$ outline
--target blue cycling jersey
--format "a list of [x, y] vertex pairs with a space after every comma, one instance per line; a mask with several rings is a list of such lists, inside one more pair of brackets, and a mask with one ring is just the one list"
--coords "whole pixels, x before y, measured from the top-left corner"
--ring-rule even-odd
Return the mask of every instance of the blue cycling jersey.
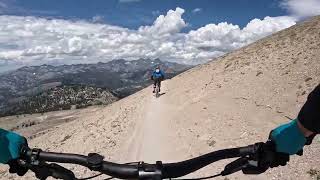
[[153, 77], [156, 78], [164, 78], [164, 74], [163, 71], [160, 70], [159, 72], [154, 71], [153, 73]]

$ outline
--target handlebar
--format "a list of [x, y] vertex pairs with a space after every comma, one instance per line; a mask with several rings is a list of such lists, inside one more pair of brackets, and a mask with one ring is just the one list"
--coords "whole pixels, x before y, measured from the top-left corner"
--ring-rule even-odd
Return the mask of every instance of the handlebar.
[[[244, 158], [255, 155], [261, 148], [264, 143], [256, 143], [256, 144], [248, 146], [215, 151], [195, 158], [179, 162], [162, 164], [162, 161], [157, 161], [156, 164], [149, 164], [142, 162], [140, 162], [134, 165], [130, 164], [119, 164], [106, 161], [103, 161], [104, 157], [95, 153], [91, 153], [87, 156], [75, 154], [45, 152], [39, 149], [29, 149], [28, 147], [22, 148], [21, 159], [36, 173], [34, 170], [37, 167], [41, 167], [45, 162], [77, 164], [78, 165], [84, 166], [94, 171], [98, 171], [102, 173], [116, 178], [125, 179], [156, 179], [175, 178], [184, 176], [202, 168], [214, 162], [224, 159], [240, 157]], [[244, 159], [240, 165], [231, 165], [220, 174], [225, 175], [230, 174], [236, 171], [239, 166], [245, 166]]]
[[200, 156], [195, 158], [180, 162], [174, 163], [165, 164], [164, 163], [162, 172], [163, 178], [174, 178], [183, 176], [193, 172], [202, 168], [214, 162], [224, 159], [239, 157], [246, 156], [252, 154], [256, 152], [258, 146], [256, 145], [251, 145], [249, 146], [248, 146], [237, 148], [226, 149], [213, 152]]
[[33, 165], [37, 165], [40, 162], [49, 162], [64, 163], [77, 164], [88, 168], [95, 171], [99, 171], [105, 174], [115, 177], [123, 179], [138, 178], [138, 171], [135, 165], [118, 164], [114, 163], [105, 161], [103, 161], [103, 156], [95, 153], [91, 153], [87, 156], [75, 154], [49, 152], [45, 152], [40, 149], [36, 149], [22, 148], [22, 158], [29, 159]]

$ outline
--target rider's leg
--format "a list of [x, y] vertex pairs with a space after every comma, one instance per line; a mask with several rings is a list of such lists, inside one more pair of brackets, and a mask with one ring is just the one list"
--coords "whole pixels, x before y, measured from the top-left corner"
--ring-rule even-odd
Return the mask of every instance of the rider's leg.
[[154, 80], [153, 93], [155, 93], [155, 90], [157, 81], [155, 80]]

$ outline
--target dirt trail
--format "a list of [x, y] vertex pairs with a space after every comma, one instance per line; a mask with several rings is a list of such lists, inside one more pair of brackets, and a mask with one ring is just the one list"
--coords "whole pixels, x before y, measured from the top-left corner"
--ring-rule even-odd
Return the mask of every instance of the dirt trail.
[[175, 132], [172, 128], [172, 124], [171, 120], [169, 116], [173, 116], [170, 112], [174, 110], [174, 109], [171, 105], [167, 103], [166, 95], [165, 93], [167, 89], [166, 86], [163, 86], [161, 97], [155, 99], [154, 95], [150, 93], [150, 98], [149, 96], [148, 101], [144, 106], [147, 110], [145, 111], [146, 113], [142, 119], [137, 122], [133, 133], [129, 141], [127, 149], [128, 154], [122, 158], [126, 160], [136, 161], [143, 160], [143, 161], [153, 163], [158, 160], [167, 161], [173, 161], [177, 159], [176, 153], [174, 153], [176, 144], [174, 136], [175, 136]]

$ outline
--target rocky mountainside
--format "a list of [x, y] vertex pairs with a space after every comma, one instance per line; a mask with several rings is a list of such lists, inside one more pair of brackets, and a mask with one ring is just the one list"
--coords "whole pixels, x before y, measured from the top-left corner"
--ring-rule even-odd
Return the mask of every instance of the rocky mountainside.
[[82, 108], [93, 105], [107, 105], [119, 99], [107, 89], [93, 87], [81, 85], [77, 85], [69, 86], [64, 85], [62, 86], [58, 86], [42, 92], [38, 94], [18, 100], [16, 103], [11, 102], [10, 106], [5, 109], [3, 114], [0, 115], [5, 116], [11, 115], [26, 114], [41, 113], [51, 111], [63, 110], [76, 109]]
[[[93, 152], [101, 153], [106, 160], [121, 163], [143, 161], [153, 163], [157, 160], [162, 160], [166, 162], [180, 161], [216, 150], [247, 145], [267, 140], [270, 130], [296, 117], [308, 94], [320, 81], [320, 16], [317, 16], [230, 53], [211, 62], [193, 68], [163, 83], [162, 96], [155, 98], [149, 89], [145, 89], [100, 109], [78, 112], [79, 116], [75, 120], [50, 129], [29, 141], [29, 145], [51, 151], [86, 154]], [[273, 179], [290, 180], [294, 179], [305, 180], [316, 179], [320, 174], [320, 139], [317, 135], [312, 145], [304, 147], [303, 157], [297, 156], [291, 156], [288, 165], [270, 169], [259, 175], [244, 175], [240, 171], [227, 177], [216, 178], [235, 180], [243, 179], [248, 180], [268, 180]], [[225, 160], [217, 162], [184, 178], [193, 178], [218, 174], [230, 160]], [[96, 173], [77, 166], [67, 166], [80, 177], [87, 177]], [[8, 168], [3, 166], [0, 170], [0, 179], [12, 179], [20, 177], [8, 173]], [[34, 173], [29, 172], [23, 179], [34, 179]], [[8, 123], [5, 118], [1, 122]], [[103, 176], [98, 179], [108, 178]], [[22, 135], [26, 132], [21, 130]]]
[[[25, 109], [25, 107], [17, 107], [32, 99], [38, 99], [40, 93], [50, 94], [50, 92], [45, 92], [59, 86], [86, 86], [94, 88], [101, 88], [108, 89], [111, 93], [120, 98], [127, 96], [145, 87], [151, 83], [149, 79], [151, 72], [157, 65], [161, 65], [162, 69], [166, 72], [167, 79], [190, 68], [191, 66], [168, 62], [163, 62], [158, 59], [153, 60], [147, 59], [140, 59], [135, 61], [115, 60], [107, 63], [87, 64], [82, 64], [55, 66], [48, 65], [24, 67], [17, 70], [6, 73], [0, 75], [0, 116], [6, 114], [14, 114], [14, 109]], [[32, 112], [39, 112], [35, 108]], [[57, 107], [53, 109], [64, 108], [66, 107]], [[47, 106], [47, 105], [42, 104], [38, 106]], [[53, 108], [43, 108], [48, 110]], [[57, 106], [56, 104], [48, 106]], [[39, 103], [44, 101], [38, 101]]]

